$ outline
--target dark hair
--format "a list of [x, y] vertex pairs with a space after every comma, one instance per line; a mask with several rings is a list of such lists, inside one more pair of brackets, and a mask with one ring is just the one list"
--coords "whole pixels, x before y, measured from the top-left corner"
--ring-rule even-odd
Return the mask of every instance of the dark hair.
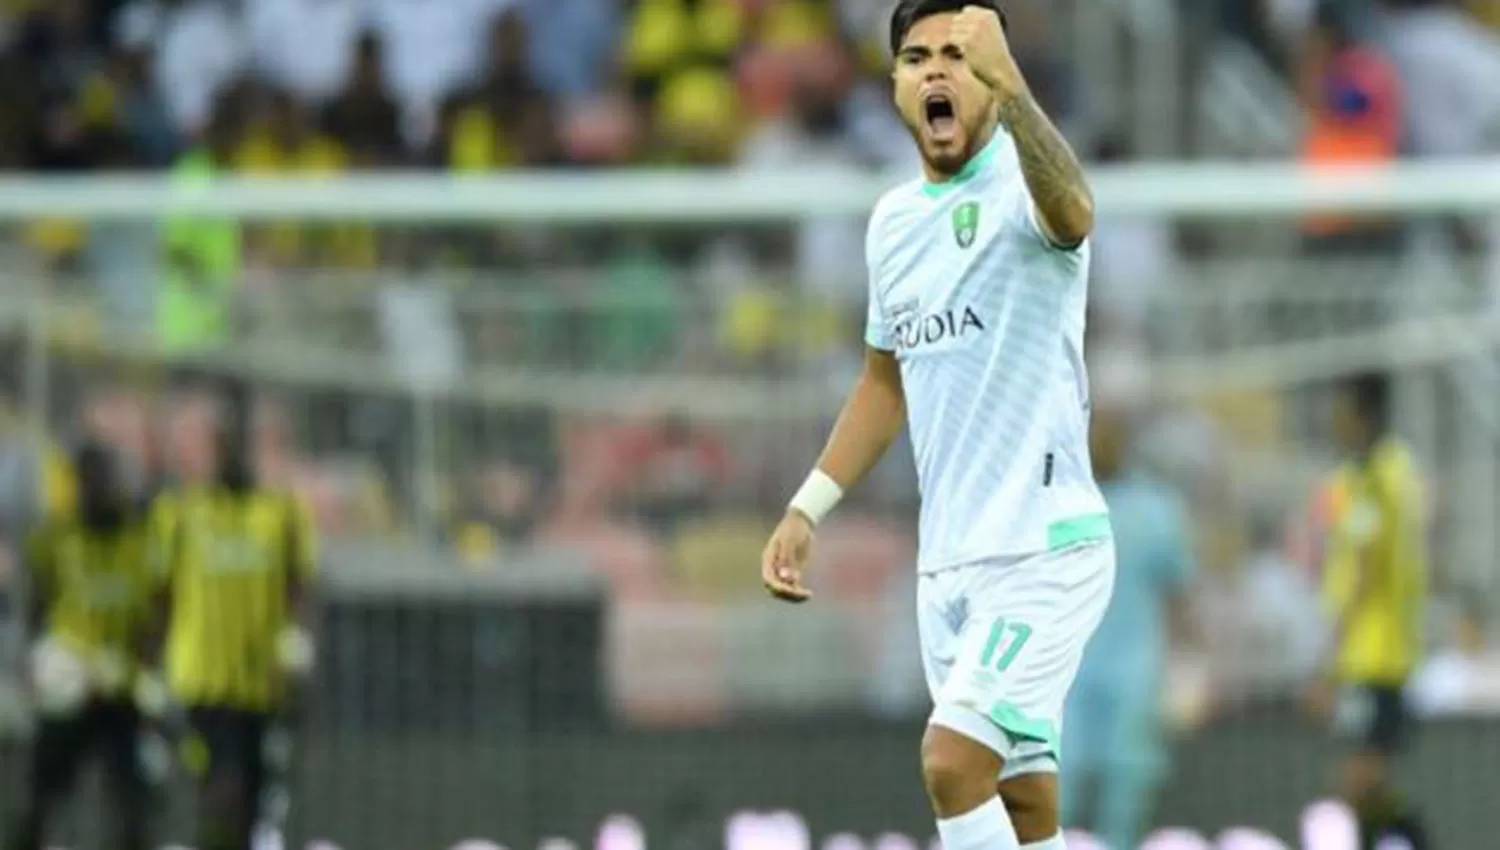
[[1388, 376], [1382, 373], [1371, 372], [1357, 375], [1349, 379], [1345, 385], [1344, 390], [1357, 413], [1377, 434], [1386, 430], [1390, 422], [1390, 382]]
[[97, 531], [108, 531], [117, 527], [124, 518], [125, 507], [121, 486], [119, 462], [115, 452], [100, 441], [90, 439], [79, 445], [74, 455], [75, 474], [78, 487], [78, 516], [85, 527]]
[[899, 52], [902, 44], [911, 28], [922, 19], [933, 15], [961, 11], [970, 5], [992, 10], [998, 14], [1003, 28], [1006, 24], [1006, 18], [998, 0], [900, 0], [892, 13], [890, 28], [890, 47], [893, 55]]

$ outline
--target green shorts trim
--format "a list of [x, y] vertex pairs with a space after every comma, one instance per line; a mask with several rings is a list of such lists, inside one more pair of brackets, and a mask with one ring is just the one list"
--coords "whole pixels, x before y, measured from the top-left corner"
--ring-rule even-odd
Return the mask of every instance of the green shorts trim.
[[988, 714], [989, 718], [994, 722], [1014, 741], [1027, 741], [1043, 744], [1055, 756], [1060, 757], [1060, 737], [1055, 725], [1050, 721], [1029, 717], [1015, 705], [1004, 700], [993, 705]]
[[1048, 528], [1048, 550], [1054, 551], [1082, 543], [1106, 540], [1112, 538], [1112, 530], [1108, 513], [1100, 513], [1079, 516], [1054, 522]]

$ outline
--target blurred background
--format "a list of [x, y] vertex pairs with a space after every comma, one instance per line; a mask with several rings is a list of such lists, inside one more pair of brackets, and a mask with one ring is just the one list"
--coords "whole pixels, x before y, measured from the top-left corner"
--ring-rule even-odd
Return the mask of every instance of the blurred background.
[[[861, 360], [864, 218], [877, 189], [914, 173], [914, 149], [888, 103], [885, 0], [0, 0], [0, 488], [0, 588], [30, 524], [70, 503], [66, 450], [83, 436], [103, 436], [127, 454], [144, 495], [203, 458], [223, 380], [246, 380], [255, 390], [254, 432], [264, 475], [307, 498], [327, 539], [323, 665], [305, 738], [292, 840], [414, 850], [479, 837], [522, 849], [554, 836], [579, 845], [705, 847], [730, 840], [777, 847], [926, 847], [932, 831], [918, 781], [916, 745], [927, 707], [913, 617], [916, 486], [905, 442], [818, 534], [814, 604], [791, 612], [766, 602], [756, 572], [763, 539], [813, 459]], [[1101, 177], [1089, 357], [1100, 403], [1125, 412], [1128, 463], [1163, 481], [1183, 506], [1194, 579], [1183, 590], [1196, 627], [1171, 650], [1161, 702], [1171, 745], [1148, 823], [1216, 834], [1249, 825], [1292, 839], [1304, 808], [1328, 790], [1334, 749], [1298, 704], [1321, 647], [1317, 591], [1334, 450], [1327, 423], [1328, 382], [1358, 370], [1383, 369], [1395, 379], [1397, 428], [1415, 447], [1430, 486], [1434, 577], [1426, 724], [1404, 779], [1429, 807], [1440, 847], [1488, 846], [1500, 760], [1500, 645], [1485, 633], [1500, 579], [1500, 384], [1491, 311], [1500, 277], [1500, 190], [1481, 200], [1395, 180], [1353, 214], [1258, 202], [1235, 163], [1359, 164], [1400, 174], [1409, 162], [1500, 155], [1500, 5], [1490, 0], [1013, 0], [1011, 40], [1038, 98]], [[194, 216], [154, 202], [227, 176], [299, 180], [235, 215]], [[0, 691], [0, 788], [13, 781], [26, 724]], [[700, 182], [692, 211], [673, 206], [675, 172]], [[1224, 183], [1173, 177], [1202, 159]], [[736, 812], [790, 811], [786, 817], [726, 824]], [[497, 210], [446, 214], [445, 196]], [[318, 209], [320, 185], [343, 200]]]

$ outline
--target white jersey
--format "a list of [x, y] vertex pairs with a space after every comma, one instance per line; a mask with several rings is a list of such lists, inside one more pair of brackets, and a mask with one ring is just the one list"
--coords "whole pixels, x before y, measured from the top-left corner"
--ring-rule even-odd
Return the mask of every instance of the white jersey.
[[953, 180], [943, 184], [909, 183], [886, 193], [873, 212], [866, 243], [870, 293], [866, 341], [873, 347], [895, 353], [900, 363], [921, 494], [919, 570], [927, 573], [998, 557], [1035, 554], [1108, 534], [1107, 508], [1093, 479], [1088, 449], [1089, 390], [1083, 357], [1089, 245], [1066, 251], [1050, 244], [1039, 227], [1010, 136], [1001, 131]]

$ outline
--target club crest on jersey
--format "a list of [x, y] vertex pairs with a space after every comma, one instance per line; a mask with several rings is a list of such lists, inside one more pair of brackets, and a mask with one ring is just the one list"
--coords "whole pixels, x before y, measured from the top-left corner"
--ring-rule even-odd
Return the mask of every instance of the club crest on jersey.
[[955, 238], [960, 247], [966, 249], [972, 246], [977, 236], [980, 208], [979, 202], [971, 201], [958, 206], [952, 214], [952, 220]]

